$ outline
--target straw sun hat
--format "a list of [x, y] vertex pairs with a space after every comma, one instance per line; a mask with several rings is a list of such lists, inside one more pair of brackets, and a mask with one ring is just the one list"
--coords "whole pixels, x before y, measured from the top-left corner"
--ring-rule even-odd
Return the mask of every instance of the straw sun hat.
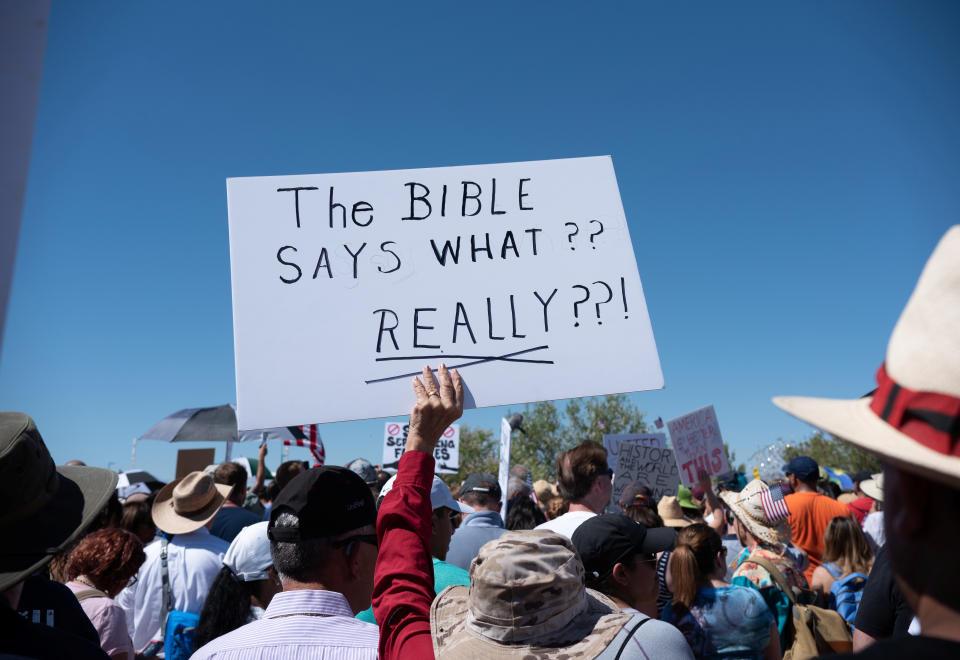
[[195, 471], [180, 479], [167, 484], [158, 494], [152, 508], [152, 518], [157, 527], [170, 534], [184, 534], [199, 529], [215, 516], [231, 491], [231, 486], [223, 484], [216, 484], [210, 475], [202, 471]]
[[778, 397], [773, 399], [775, 405], [798, 418], [879, 455], [885, 460], [953, 487], [960, 488], [960, 226], [954, 226], [943, 237], [926, 264], [917, 284], [890, 337], [884, 363], [877, 372], [878, 386], [872, 396], [853, 400], [838, 400], [802, 397]]
[[727, 491], [720, 492], [719, 496], [729, 508], [734, 516], [743, 524], [754, 537], [769, 545], [781, 545], [786, 541], [787, 537], [786, 523], [782, 520], [776, 523], [771, 523], [763, 508], [762, 503], [763, 492], [769, 490], [768, 486], [759, 479], [754, 479], [739, 492]]

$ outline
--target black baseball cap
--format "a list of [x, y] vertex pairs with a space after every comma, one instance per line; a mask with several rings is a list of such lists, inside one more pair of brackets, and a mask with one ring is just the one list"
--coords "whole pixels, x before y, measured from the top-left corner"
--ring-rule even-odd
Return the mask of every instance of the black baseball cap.
[[487, 473], [475, 473], [469, 475], [464, 482], [460, 491], [460, 497], [470, 492], [473, 492], [485, 494], [497, 501], [501, 500], [502, 494], [497, 477]]
[[676, 531], [670, 527], [648, 528], [640, 524], [623, 514], [604, 514], [589, 518], [578, 526], [571, 539], [584, 565], [587, 585], [598, 585], [611, 574], [615, 565], [633, 553], [653, 554], [674, 548], [676, 540]]
[[[322, 466], [301, 472], [284, 487], [272, 504], [268, 533], [270, 541], [297, 542], [302, 540], [336, 536], [348, 531], [376, 523], [377, 514], [371, 490], [359, 475], [347, 468], [336, 466]], [[300, 522], [298, 527], [274, 527], [277, 516], [286, 512], [298, 515]]]

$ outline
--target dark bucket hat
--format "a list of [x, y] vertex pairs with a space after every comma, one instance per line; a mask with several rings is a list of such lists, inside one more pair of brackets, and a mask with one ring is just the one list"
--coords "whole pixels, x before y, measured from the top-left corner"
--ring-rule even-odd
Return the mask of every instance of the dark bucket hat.
[[27, 415], [17, 412], [0, 412], [0, 499], [4, 504], [0, 517], [0, 591], [8, 589], [41, 568], [73, 541], [104, 507], [116, 487], [118, 476], [114, 471], [93, 467], [55, 466], [33, 420]]

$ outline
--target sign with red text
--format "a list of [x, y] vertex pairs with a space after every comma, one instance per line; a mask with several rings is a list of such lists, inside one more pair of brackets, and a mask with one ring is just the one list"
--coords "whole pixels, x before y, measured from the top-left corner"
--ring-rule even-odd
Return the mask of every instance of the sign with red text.
[[[611, 158], [600, 157], [394, 171], [237, 178], [227, 179], [238, 423], [240, 430], [405, 415], [415, 401], [410, 379], [425, 366], [458, 368], [467, 386], [465, 408], [471, 408], [663, 388], [663, 377]], [[629, 369], [596, 368], [629, 364]]]
[[616, 471], [617, 460], [620, 450], [621, 445], [625, 442], [629, 441], [643, 446], [656, 447], [662, 448], [666, 447], [666, 435], [662, 433], [646, 433], [642, 434], [609, 434], [603, 436], [603, 445], [607, 452], [608, 466]]
[[673, 451], [664, 447], [646, 444], [641, 440], [627, 440], [620, 445], [616, 463], [612, 496], [608, 512], [620, 512], [619, 499], [626, 486], [635, 481], [641, 481], [651, 489], [654, 507], [663, 495], [676, 495], [680, 479]]
[[[448, 427], [441, 436], [434, 451], [435, 461], [435, 474], [456, 474], [459, 469], [459, 425], [455, 424]], [[405, 450], [405, 445], [409, 429], [409, 423], [387, 422], [385, 428], [382, 458], [382, 469], [389, 472], [396, 472], [399, 460]]]
[[681, 480], [685, 486], [690, 487], [698, 483], [701, 472], [705, 472], [707, 477], [713, 476], [730, 470], [724, 449], [719, 426], [713, 406], [710, 405], [666, 422], [669, 431]]

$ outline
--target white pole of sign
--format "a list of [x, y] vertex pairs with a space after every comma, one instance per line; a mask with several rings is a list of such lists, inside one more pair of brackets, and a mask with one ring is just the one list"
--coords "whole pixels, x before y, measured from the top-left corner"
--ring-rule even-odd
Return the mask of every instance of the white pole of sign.
[[228, 440], [226, 443], [225, 456], [225, 462], [230, 462], [232, 458], [232, 448], [233, 442]]
[[132, 441], [131, 467], [131, 471], [135, 468], [136, 448], [137, 438], [135, 436]]
[[506, 519], [507, 510], [507, 498], [510, 463], [510, 453], [512, 429], [508, 418], [503, 418], [501, 422], [501, 429], [499, 469], [498, 479], [502, 495], [502, 507], [501, 514], [504, 520]]

